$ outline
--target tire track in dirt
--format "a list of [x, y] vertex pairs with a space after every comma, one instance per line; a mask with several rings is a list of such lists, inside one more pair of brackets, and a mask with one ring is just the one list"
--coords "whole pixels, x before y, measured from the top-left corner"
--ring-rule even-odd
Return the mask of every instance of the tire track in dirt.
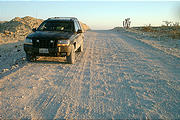
[[[75, 88], [76, 89], [71, 89], [66, 93], [69, 94], [71, 96], [72, 96], [73, 99], [69, 100], [71, 101], [66, 101], [67, 105], [68, 103], [67, 108], [65, 114], [65, 117], [64, 118], [70, 119], [75, 118], [79, 116], [80, 112], [74, 110], [78, 109], [79, 105], [79, 100], [81, 97], [81, 93], [83, 89], [84, 82], [83, 81], [85, 73], [86, 72], [84, 72], [88, 65], [88, 62], [91, 50], [91, 46], [93, 42], [94, 41], [90, 41], [86, 40], [88, 41], [84, 41], [85, 50], [84, 50], [83, 54], [81, 54], [77, 60], [78, 72], [73, 77], [74, 82], [72, 82], [71, 88]], [[60, 118], [61, 114], [63, 114], [65, 113], [59, 112], [57, 113], [55, 118], [58, 119]], [[88, 36], [90, 37], [89, 39], [93, 38], [96, 35], [93, 35], [93, 37]], [[61, 109], [60, 109], [57, 111], [61, 111]], [[80, 59], [82, 60], [79, 60]], [[77, 96], [74, 96], [75, 95]]]
[[[179, 97], [173, 95], [175, 95], [179, 92], [171, 86], [169, 86], [168, 82], [173, 78], [172, 75], [168, 75], [167, 69], [156, 61], [154, 61], [148, 62], [151, 60], [147, 59], [146, 59], [148, 55], [147, 52], [144, 52], [140, 51], [136, 49], [134, 49], [134, 47], [129, 44], [130, 42], [131, 41], [127, 41], [128, 49], [133, 51], [134, 52], [140, 57], [137, 58], [140, 58], [140, 61], [133, 62], [133, 64], [127, 66], [132, 66], [135, 72], [132, 75], [131, 73], [132, 82], [131, 82], [133, 86], [129, 86], [131, 87], [138, 90], [136, 93], [137, 95], [140, 99], [142, 109], [146, 111], [146, 116], [150, 118], [154, 115], [154, 117], [158, 117], [166, 119], [174, 117], [170, 114], [172, 114], [178, 117], [178, 110], [169, 111], [170, 113], [161, 115], [167, 111], [162, 109], [159, 112], [158, 108], [162, 108], [162, 106], [158, 105], [159, 106], [155, 105], [158, 104], [162, 103], [158, 100], [162, 100], [164, 99], [167, 103], [171, 102], [172, 103], [176, 103], [172, 105], [174, 106], [178, 105], [178, 102], [176, 101], [178, 98]], [[160, 92], [164, 94], [164, 95], [160, 97], [159, 95], [155, 96], [152, 96], [154, 95], [150, 92]], [[142, 67], [146, 67], [145, 72], [143, 68], [142, 70], [137, 66], [142, 65], [144, 66]], [[173, 99], [167, 100], [166, 97], [174, 98], [174, 101]], [[151, 106], [147, 105], [147, 102], [152, 103]], [[155, 87], [153, 88], [152, 89], [152, 84]], [[172, 91], [172, 89], [173, 89], [176, 91]], [[142, 86], [137, 86], [137, 85], [141, 85]], [[134, 81], [135, 79], [136, 81], [135, 83]], [[147, 54], [145, 55], [144, 53], [145, 53]], [[152, 108], [152, 109], [149, 108], [153, 107]], [[170, 107], [172, 106], [167, 106]]]

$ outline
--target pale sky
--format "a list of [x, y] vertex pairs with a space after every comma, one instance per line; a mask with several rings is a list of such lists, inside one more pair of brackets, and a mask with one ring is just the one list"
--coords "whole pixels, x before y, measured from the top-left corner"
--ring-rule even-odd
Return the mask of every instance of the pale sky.
[[143, 1], [120, 1], [116, 0], [112, 1], [104, 0], [85, 1], [79, 0], [80, 1], [72, 0], [65, 1], [61, 0], [56, 0], [52, 1], [42, 0], [37, 1], [29, 0], [21, 0], [17, 1], [13, 0], [7, 1], [0, 0], [0, 21], [10, 20], [15, 17], [19, 17], [30, 16], [45, 19], [56, 16], [63, 17], [71, 16], [76, 17], [81, 21], [85, 23], [91, 27], [91, 29], [111, 29], [117, 26], [122, 26], [122, 23], [125, 18], [131, 18], [131, 26], [142, 26], [151, 24], [153, 26], [159, 26], [165, 23], [161, 22], [166, 20], [176, 22], [180, 22], [180, 1]]

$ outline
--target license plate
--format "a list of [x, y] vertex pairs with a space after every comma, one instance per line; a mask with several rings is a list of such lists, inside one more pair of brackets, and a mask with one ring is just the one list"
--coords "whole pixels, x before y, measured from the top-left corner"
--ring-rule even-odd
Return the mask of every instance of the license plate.
[[39, 48], [39, 53], [49, 53], [48, 49], [44, 48]]

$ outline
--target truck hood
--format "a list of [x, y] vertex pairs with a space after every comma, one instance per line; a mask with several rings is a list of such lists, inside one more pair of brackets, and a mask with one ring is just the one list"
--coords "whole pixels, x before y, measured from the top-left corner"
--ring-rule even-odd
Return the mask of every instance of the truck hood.
[[56, 32], [52, 31], [54, 32], [48, 31], [37, 31], [33, 33], [32, 33], [27, 36], [27, 38], [34, 39], [50, 39], [54, 40], [65, 39], [69, 39], [73, 34], [74, 33], [64, 32]]

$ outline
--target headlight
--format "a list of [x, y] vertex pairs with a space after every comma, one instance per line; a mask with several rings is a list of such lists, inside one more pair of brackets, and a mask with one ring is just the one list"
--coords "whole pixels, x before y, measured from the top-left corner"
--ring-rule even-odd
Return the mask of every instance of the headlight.
[[27, 38], [23, 41], [25, 41], [25, 43], [32, 44], [32, 39]]
[[69, 46], [70, 42], [69, 40], [59, 40], [58, 39], [57, 46]]

